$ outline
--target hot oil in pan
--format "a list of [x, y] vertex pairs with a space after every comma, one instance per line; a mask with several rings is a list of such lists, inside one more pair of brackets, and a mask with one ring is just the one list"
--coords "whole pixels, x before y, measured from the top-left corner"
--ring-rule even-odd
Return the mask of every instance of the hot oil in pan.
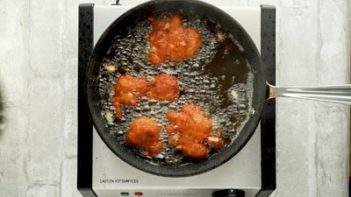
[[[240, 108], [244, 108], [248, 107], [249, 103], [248, 102], [251, 97], [250, 91], [245, 90], [252, 85], [253, 76], [248, 65], [247, 61], [245, 57], [242, 49], [239, 43], [237, 43], [230, 38], [226, 38], [219, 46], [216, 55], [213, 57], [212, 61], [205, 66], [205, 73], [218, 79], [220, 86], [218, 86], [218, 90], [220, 95], [229, 95], [223, 97], [221, 104], [221, 108], [236, 107]], [[233, 109], [233, 115], [228, 114], [231, 118], [232, 122], [243, 121], [243, 117], [245, 119], [246, 113], [244, 116]], [[235, 101], [238, 106], [232, 106]]]
[[[149, 49], [148, 34], [151, 28], [148, 21], [140, 22], [137, 26], [130, 29], [128, 35], [118, 36], [113, 40], [111, 47], [108, 51], [101, 66], [99, 78], [99, 91], [101, 98], [102, 115], [106, 117], [106, 126], [110, 129], [111, 133], [116, 139], [116, 143], [119, 143], [129, 151], [142, 157], [141, 151], [125, 146], [125, 135], [132, 120], [141, 116], [145, 116], [153, 118], [161, 124], [162, 128], [161, 140], [164, 144], [164, 151], [154, 158], [144, 158], [149, 162], [156, 165], [188, 165], [195, 161], [184, 158], [180, 152], [168, 146], [166, 130], [167, 120], [165, 116], [166, 112], [170, 110], [177, 111], [186, 103], [191, 102], [201, 106], [212, 118], [214, 126], [214, 131], [217, 127], [222, 129], [222, 135], [229, 144], [233, 142], [248, 118], [249, 115], [252, 91], [252, 76], [242, 50], [240, 50], [240, 45], [236, 44], [228, 37], [222, 42], [217, 41], [216, 35], [217, 31], [216, 25], [207, 21], [201, 20], [196, 17], [192, 17], [183, 21], [186, 26], [196, 28], [202, 36], [202, 46], [197, 54], [192, 59], [181, 62], [170, 62], [162, 66], [156, 68], [151, 66], [148, 62], [148, 53]], [[111, 104], [114, 85], [117, 78], [126, 73], [136, 76], [152, 76], [162, 72], [176, 76], [180, 84], [180, 94], [178, 99], [173, 102], [164, 102], [154, 101], [142, 98], [137, 107], [123, 106], [123, 119], [120, 121], [113, 120], [114, 113], [114, 109]], [[117, 67], [117, 72], [110, 73], [103, 67], [111, 63]], [[211, 151], [209, 155], [216, 154], [215, 151]]]

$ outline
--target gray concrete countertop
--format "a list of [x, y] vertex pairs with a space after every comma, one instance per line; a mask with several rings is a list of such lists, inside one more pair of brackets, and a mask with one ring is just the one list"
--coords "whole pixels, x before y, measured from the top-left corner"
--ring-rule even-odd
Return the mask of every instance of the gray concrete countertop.
[[[27, 0], [1, 0], [0, 5], [0, 162], [0, 196], [5, 197], [21, 196], [32, 197], [62, 196], [67, 197], [81, 196], [76, 189], [76, 166], [77, 118], [77, 66], [78, 4], [91, 1], [66, 0], [54, 1]], [[349, 107], [340, 105], [303, 100], [281, 98], [277, 100], [277, 189], [272, 196], [279, 197], [301, 196], [306, 197], [348, 197], [348, 155], [349, 133]], [[284, 86], [307, 86], [344, 84], [350, 82], [350, 13], [351, 3], [347, 0], [207, 0], [218, 5], [255, 6], [265, 3], [277, 6], [277, 84]], [[110, 0], [96, 0], [95, 4], [112, 4]], [[128, 1], [136, 4], [142, 0]]]

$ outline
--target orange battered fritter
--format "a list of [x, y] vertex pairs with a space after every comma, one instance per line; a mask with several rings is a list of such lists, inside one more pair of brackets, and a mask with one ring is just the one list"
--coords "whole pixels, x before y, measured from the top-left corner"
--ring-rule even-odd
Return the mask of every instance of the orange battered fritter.
[[177, 78], [171, 75], [165, 74], [161, 74], [154, 76], [150, 87], [150, 88], [146, 94], [148, 98], [157, 100], [162, 101], [173, 101], [177, 99], [179, 94], [179, 87]]
[[130, 146], [141, 148], [144, 150], [143, 154], [147, 156], [154, 156], [158, 154], [162, 151], [163, 147], [163, 145], [160, 141], [159, 136], [160, 138], [160, 131], [161, 127], [160, 127], [159, 123], [158, 123], [152, 119], [145, 117], [141, 117], [132, 121], [132, 122], [126, 136], [126, 143]]
[[139, 98], [145, 96], [148, 98], [153, 99], [160, 101], [173, 101], [178, 98], [179, 94], [179, 86], [177, 78], [171, 75], [165, 74], [164, 73], [154, 76], [152, 82], [149, 84], [146, 77], [142, 77], [138, 78], [127, 74], [120, 77], [116, 80], [114, 97], [113, 98], [112, 105], [114, 106], [116, 114], [116, 118], [120, 120], [123, 116], [121, 107], [124, 105], [135, 106], [139, 103]]
[[127, 74], [123, 75], [117, 79], [115, 86], [115, 92], [112, 103], [115, 109], [116, 113], [116, 118], [121, 120], [122, 116], [121, 104], [128, 105], [134, 106], [138, 105], [139, 97], [146, 95], [145, 94], [148, 90], [148, 83], [146, 77], [142, 77], [138, 78]]
[[[180, 112], [175, 112], [171, 111], [167, 112], [166, 116], [168, 120], [167, 130], [169, 138], [169, 145], [175, 147], [182, 151], [183, 155], [195, 159], [203, 159], [207, 157], [208, 153], [208, 149], [206, 145], [207, 139], [211, 135], [212, 129], [212, 120], [210, 116], [206, 115], [202, 108], [194, 104], [186, 104], [181, 108]], [[215, 146], [217, 145], [213, 144]]]
[[149, 60], [151, 64], [155, 66], [159, 65], [168, 61], [182, 61], [190, 58], [196, 54], [202, 43], [202, 39], [198, 31], [192, 28], [184, 27], [182, 23], [182, 16], [178, 15], [173, 16], [164, 18], [150, 18], [149, 21], [151, 22], [152, 30], [149, 34], [149, 40], [151, 45], [151, 49], [149, 53]]

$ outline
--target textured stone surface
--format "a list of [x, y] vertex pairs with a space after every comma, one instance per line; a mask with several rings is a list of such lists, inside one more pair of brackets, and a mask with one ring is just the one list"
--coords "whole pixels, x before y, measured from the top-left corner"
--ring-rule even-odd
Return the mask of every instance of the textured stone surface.
[[30, 84], [28, 89], [29, 93], [28, 99], [31, 101], [28, 107], [29, 116], [28, 121], [29, 127], [27, 131], [28, 132], [24, 143], [28, 146], [24, 152], [26, 153], [25, 168], [28, 178], [31, 183], [38, 183], [45, 184], [43, 183], [58, 184], [60, 180], [60, 165], [62, 158], [62, 133], [63, 129], [62, 124], [64, 120], [63, 117], [63, 100], [62, 96], [64, 93], [62, 86], [59, 79], [51, 78], [35, 78]]
[[63, 38], [62, 45], [63, 49], [64, 49], [62, 53], [63, 57], [62, 61], [62, 66], [64, 71], [62, 76], [63, 80], [64, 95], [64, 103], [63, 107], [64, 115], [63, 136], [64, 152], [66, 157], [76, 157], [77, 147], [77, 91], [78, 93], [77, 84], [78, 69], [77, 66], [78, 58], [77, 54], [78, 50], [78, 42], [77, 38], [78, 32], [78, 1], [71, 1], [67, 0], [64, 5], [65, 13], [63, 23]]
[[35, 74], [36, 76], [51, 77], [59, 77], [62, 72], [62, 66], [61, 62], [63, 58], [63, 51], [66, 50], [62, 48], [63, 38], [64, 16], [65, 14], [63, 10], [63, 1], [52, 1], [31, 0], [29, 3], [29, 34], [28, 41], [29, 45], [28, 47], [30, 59], [28, 65]]
[[53, 196], [57, 196], [59, 195], [59, 191], [57, 186], [53, 185], [34, 185], [30, 187], [29, 187], [27, 191], [26, 192], [26, 197], [44, 197]]
[[[0, 134], [0, 196], [6, 196], [10, 197], [15, 196], [22, 196], [26, 186], [27, 186], [27, 182], [26, 178], [23, 174], [23, 158], [19, 155], [23, 155], [21, 143], [24, 137], [24, 132], [28, 119], [24, 117], [20, 120], [9, 118], [6, 119], [6, 124]], [[14, 107], [6, 107], [5, 112], [6, 116], [15, 117], [20, 117], [24, 112], [22, 109]]]
[[[77, 48], [78, 4], [92, 1], [82, 0], [41, 1], [37, 0], [1, 0], [0, 5], [0, 63], [0, 196], [9, 197], [24, 196], [31, 197], [52, 196], [75, 197], [81, 196], [76, 189], [77, 96]], [[348, 107], [311, 101], [280, 98], [277, 102], [277, 189], [273, 195], [277, 197], [294, 196], [298, 191], [298, 196], [311, 197], [347, 196], [349, 125]], [[321, 1], [287, 0], [207, 0], [221, 6], [256, 6], [262, 3], [276, 5], [277, 11], [277, 83], [284, 86], [306, 86], [340, 84], [349, 83], [350, 69], [350, 18], [351, 3], [347, 0], [325, 0]], [[110, 4], [114, 2], [109, 0], [95, 0], [95, 4]], [[136, 4], [144, 0], [134, 0], [127, 3]], [[126, 4], [127, 0], [121, 0], [121, 4]]]
[[76, 167], [77, 163], [75, 158], [71, 159], [65, 159], [63, 162], [62, 167], [62, 171], [63, 175], [61, 181], [61, 196], [64, 197], [74, 197], [81, 196], [77, 189], [76, 188], [76, 174], [77, 172]]

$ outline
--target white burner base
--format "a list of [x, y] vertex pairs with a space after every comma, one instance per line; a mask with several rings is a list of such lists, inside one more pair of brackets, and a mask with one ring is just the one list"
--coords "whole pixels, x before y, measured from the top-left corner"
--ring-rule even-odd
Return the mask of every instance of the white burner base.
[[[210, 197], [212, 192], [216, 190], [232, 188], [244, 190], [247, 196], [255, 196], [261, 187], [261, 149], [260, 130], [258, 129], [247, 144], [236, 156], [226, 163], [215, 169], [199, 175], [183, 178], [172, 178], [162, 177], [143, 172], [131, 166], [120, 159], [108, 148], [94, 129], [93, 136], [93, 189], [98, 196], [109, 197], [113, 197], [120, 196], [120, 192], [128, 192], [130, 196], [134, 196], [134, 192], [142, 192], [145, 197], [172, 196]], [[258, 49], [260, 49], [261, 39], [261, 7], [221, 7], [226, 11], [240, 23], [249, 34], [255, 43]], [[94, 44], [106, 28], [117, 18], [123, 13], [131, 7], [127, 6], [94, 6]]]

